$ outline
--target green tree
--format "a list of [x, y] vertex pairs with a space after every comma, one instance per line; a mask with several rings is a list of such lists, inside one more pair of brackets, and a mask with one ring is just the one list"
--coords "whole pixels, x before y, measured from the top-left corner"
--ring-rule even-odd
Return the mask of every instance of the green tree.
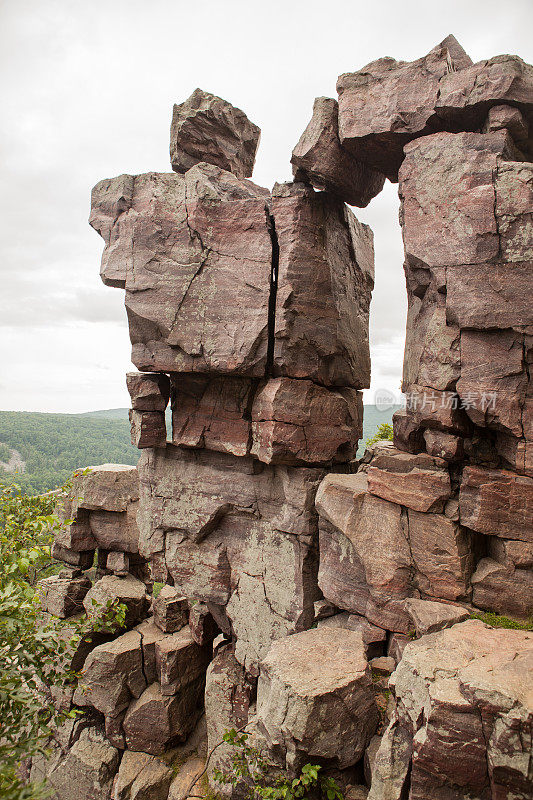
[[[75, 681], [77, 676], [70, 668], [71, 658], [80, 642], [81, 637], [88, 636], [95, 626], [84, 620], [69, 626], [74, 632], [67, 637], [62, 629], [66, 621], [41, 615], [36, 584], [38, 577], [50, 567], [51, 541], [61, 525], [53, 510], [58, 495], [28, 496], [17, 486], [0, 486], [0, 774], [0, 797], [4, 800], [26, 800], [43, 796], [43, 786], [26, 786], [19, 774], [20, 762], [38, 753], [43, 753], [54, 728], [78, 712], [61, 713], [47, 700], [43, 690]], [[125, 606], [109, 603], [96, 627], [101, 630], [124, 622]], [[61, 491], [66, 492], [71, 487], [67, 484]]]

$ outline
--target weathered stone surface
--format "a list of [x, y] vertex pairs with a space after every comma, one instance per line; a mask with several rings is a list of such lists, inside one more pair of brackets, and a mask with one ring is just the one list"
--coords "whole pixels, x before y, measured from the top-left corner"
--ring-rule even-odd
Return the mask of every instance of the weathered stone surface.
[[489, 109], [483, 130], [483, 132], [488, 132], [497, 130], [506, 129], [515, 141], [521, 143], [525, 141], [528, 137], [528, 125], [522, 113], [518, 108], [508, 105], [494, 105]]
[[457, 268], [451, 267], [447, 269], [446, 315], [448, 322], [463, 328], [490, 329], [497, 328], [502, 329], [531, 323], [531, 305], [528, 300], [533, 290], [531, 261], [510, 261], [487, 264], [471, 264], [466, 267]]
[[531, 478], [519, 476], [507, 470], [490, 470], [468, 465], [464, 470], [460, 491], [460, 518], [463, 525], [481, 533], [525, 541], [533, 541], [533, 482]]
[[396, 697], [396, 714], [389, 726], [377, 754], [369, 800], [400, 800], [410, 772], [409, 800], [477, 797], [481, 799], [512, 796], [525, 800], [533, 789], [529, 766], [531, 743], [531, 723], [533, 715], [530, 687], [533, 674], [533, 634], [514, 630], [492, 629], [478, 621], [467, 621], [408, 644], [391, 681]]
[[287, 766], [295, 770], [316, 758], [324, 758], [342, 769], [355, 764], [363, 754], [377, 726], [378, 716], [362, 636], [358, 633], [328, 628], [308, 630], [288, 637], [274, 643], [262, 663], [258, 686], [257, 703], [257, 721], [271, 744], [282, 752]]
[[120, 757], [119, 751], [108, 742], [99, 730], [93, 727], [84, 727], [79, 733], [72, 746], [63, 753], [59, 747], [54, 748], [51, 760], [44, 765], [43, 775], [32, 774], [32, 780], [46, 778], [53, 797], [62, 800], [108, 800], [111, 796], [113, 780], [119, 766]]
[[[105, 240], [102, 269], [104, 273], [112, 269], [108, 262], [120, 260], [132, 345], [132, 360], [140, 370], [170, 372], [212, 372], [262, 376], [265, 368], [272, 245], [266, 218], [264, 191], [248, 181], [242, 181], [209, 164], [201, 164], [188, 171], [186, 175], [149, 173], [131, 178], [134, 185], [130, 207], [99, 228]], [[104, 217], [107, 208], [100, 206], [102, 191], [99, 183], [93, 191], [92, 219]]]
[[160, 638], [155, 644], [155, 651], [156, 667], [162, 695], [174, 695], [187, 690], [188, 686], [203, 678], [209, 662], [209, 648], [199, 646], [192, 637], [190, 629], [187, 625], [181, 630], [168, 636]]
[[400, 172], [400, 191], [406, 255], [431, 268], [486, 263], [499, 257], [499, 239], [495, 208], [495, 181], [499, 160], [508, 154], [509, 140], [504, 130], [488, 134], [468, 133], [439, 133], [418, 139], [405, 147], [406, 156]]
[[339, 132], [342, 145], [359, 160], [380, 171], [393, 181], [397, 180], [398, 170], [402, 161], [404, 145], [416, 136], [425, 136], [440, 127], [435, 111], [439, 90], [439, 82], [451, 69], [460, 71], [471, 65], [471, 60], [453, 36], [449, 36], [426, 55], [413, 62], [399, 62], [392, 58], [382, 58], [369, 64], [357, 72], [344, 74], [338, 78], [337, 91], [339, 95]]
[[367, 659], [375, 658], [383, 654], [387, 638], [387, 632], [369, 622], [362, 616], [346, 612], [342, 612], [318, 621], [316, 628], [329, 627], [348, 630], [361, 633], [365, 647]]
[[145, 616], [149, 606], [149, 602], [144, 584], [133, 576], [121, 577], [106, 575], [95, 583], [85, 597], [83, 604], [89, 617], [97, 616], [102, 613], [108, 603], [118, 601], [126, 606], [125, 625], [129, 627], [139, 621]]
[[410, 393], [411, 387], [426, 388], [444, 393], [453, 389], [461, 371], [460, 354], [460, 329], [455, 325], [447, 323], [446, 316], [446, 285], [444, 268], [430, 268], [408, 256], [404, 265], [408, 295], [408, 309], [402, 385], [402, 391]]
[[[185, 800], [192, 795], [188, 794], [190, 785], [196, 780], [200, 778], [205, 768], [205, 760], [198, 756], [192, 755], [179, 767], [179, 771], [175, 776], [169, 789], [168, 800]], [[194, 784], [193, 793], [198, 792], [198, 787]]]
[[72, 511], [76, 511], [78, 508], [97, 511], [102, 510], [116, 512], [126, 511], [130, 503], [138, 500], [139, 496], [137, 468], [133, 466], [118, 464], [104, 464], [102, 465], [88, 467], [74, 476], [72, 490]]
[[142, 637], [138, 631], [131, 630], [112, 641], [103, 643], [92, 650], [87, 659], [74, 696], [74, 703], [83, 706], [92, 706], [109, 718], [115, 718], [125, 711], [133, 697], [139, 697], [146, 687], [146, 680], [143, 670]]
[[528, 619], [533, 615], [533, 574], [531, 569], [516, 569], [499, 563], [490, 558], [484, 558], [479, 563], [476, 570], [471, 579], [473, 590], [472, 601], [474, 605], [485, 610], [512, 617]]
[[38, 593], [42, 610], [64, 619], [80, 612], [83, 607], [83, 601], [91, 586], [91, 581], [85, 577], [65, 578], [53, 575], [38, 582]]
[[312, 118], [292, 153], [291, 162], [296, 181], [304, 180], [312, 184], [315, 188], [329, 191], [350, 205], [365, 207], [383, 188], [385, 176], [357, 160], [341, 146], [338, 131], [338, 103], [333, 98], [319, 97], [314, 101]]
[[167, 696], [162, 695], [160, 685], [156, 683], [151, 684], [138, 699], [132, 702], [125, 715], [123, 726], [126, 743], [129, 750], [157, 755], [161, 754], [176, 744], [185, 740], [188, 734], [193, 730], [201, 712], [200, 706], [204, 682], [203, 677], [190, 685], [178, 694]]
[[[419, 427], [433, 431], [438, 431], [465, 436], [471, 432], [472, 426], [465, 411], [460, 407], [460, 403], [456, 393], [452, 391], [439, 391], [427, 386], [421, 386], [413, 384], [409, 386], [406, 407], [406, 412], [413, 424]], [[399, 415], [403, 412], [395, 412]]]
[[399, 506], [368, 493], [367, 479], [364, 473], [353, 475], [328, 474], [322, 482], [317, 493], [316, 506], [320, 516], [320, 550], [319, 585], [325, 597], [339, 607], [362, 616], [382, 628], [407, 632], [409, 624], [402, 602], [411, 593], [411, 579], [412, 561], [407, 535], [407, 517]]
[[[205, 706], [208, 742], [207, 747], [209, 752], [222, 740], [225, 732], [233, 728], [239, 730], [248, 722], [249, 711], [253, 688], [252, 684], [247, 678], [243, 668], [236, 660], [230, 647], [219, 651], [209, 666], [206, 677]], [[232, 766], [231, 760], [235, 749], [223, 742], [213, 753], [208, 766], [208, 775], [211, 781], [213, 772], [216, 768], [228, 773]], [[216, 791], [228, 794], [227, 788], [216, 783]]]
[[528, 375], [524, 356], [525, 352], [524, 336], [511, 330], [499, 331], [475, 331], [467, 330], [461, 332], [461, 376], [457, 384], [457, 391], [465, 406], [466, 412], [476, 425], [495, 429], [518, 438], [524, 434], [523, 421], [526, 411], [526, 404], [528, 388]]
[[370, 666], [371, 670], [379, 675], [386, 676], [390, 675], [394, 670], [396, 666], [395, 659], [390, 656], [379, 656], [381, 657], [376, 657], [370, 660]]
[[129, 412], [129, 417], [131, 428], [131, 444], [140, 449], [148, 447], [164, 447], [166, 442], [166, 429], [165, 416], [163, 412], [155, 411], [138, 411], [131, 409]]
[[463, 439], [452, 434], [431, 430], [424, 430], [424, 439], [426, 447], [426, 452], [430, 455], [451, 462], [461, 460], [464, 454], [464, 450]]
[[208, 162], [231, 172], [240, 178], [251, 177], [260, 136], [260, 129], [249, 120], [244, 112], [219, 97], [197, 88], [184, 103], [174, 104], [170, 136], [170, 157], [173, 170], [177, 172], [185, 172], [199, 162]]
[[193, 639], [199, 646], [211, 645], [213, 641], [220, 632], [220, 630], [207, 604], [200, 602], [194, 602], [189, 612], [189, 625]]
[[402, 410], [394, 413], [392, 418], [393, 428], [393, 444], [399, 450], [407, 452], [416, 453], [423, 451], [424, 447], [424, 442], [423, 431], [420, 427], [415, 417], [408, 411]]
[[166, 633], [173, 633], [178, 631], [186, 625], [188, 621], [189, 608], [187, 599], [181, 595], [174, 587], [165, 584], [153, 602], [153, 608], [154, 622], [160, 629]]
[[314, 602], [314, 619], [316, 623], [323, 620], [327, 619], [338, 613], [338, 608], [324, 599], [321, 599]]
[[390, 636], [387, 648], [387, 655], [393, 658], [398, 663], [402, 657], [404, 648], [411, 640], [410, 635], [406, 634], [392, 632]]
[[492, 535], [488, 543], [490, 556], [498, 562], [512, 568], [517, 567], [527, 568], [528, 567], [533, 567], [533, 541], [529, 542], [524, 542], [516, 540], [509, 540], [500, 538]]
[[433, 598], [453, 601], [466, 596], [468, 591], [470, 577], [474, 568], [474, 545], [472, 533], [444, 515], [422, 513], [408, 509], [408, 536], [411, 553], [417, 572], [413, 582], [422, 594]]
[[129, 571], [129, 556], [125, 553], [118, 551], [112, 551], [107, 554], [107, 568], [119, 577], [125, 577]]
[[270, 203], [279, 250], [279, 262], [276, 305], [276, 323], [273, 362], [273, 376], [307, 378], [327, 386], [348, 386], [363, 388], [369, 385], [368, 313], [374, 273], [373, 235], [367, 225], [362, 225], [342, 203], [327, 193], [300, 192], [298, 183], [276, 189]]
[[128, 504], [126, 512], [94, 511], [90, 513], [89, 524], [92, 537], [98, 548], [112, 551], [114, 550], [137, 555], [139, 547], [139, 532], [137, 522], [137, 518], [139, 503], [136, 501]]
[[462, 607], [450, 604], [412, 598], [408, 598], [405, 602], [406, 611], [412, 619], [415, 632], [418, 637], [441, 630], [463, 621], [469, 617], [469, 612]]
[[332, 392], [307, 380], [292, 380], [288, 378], [277, 378], [268, 381], [259, 388], [255, 396], [251, 412], [252, 422], [252, 444], [251, 453], [265, 463], [277, 463], [296, 464], [351, 460], [355, 455], [358, 439], [362, 437], [362, 419], [363, 415], [362, 394], [348, 388]]
[[90, 569], [93, 564], [94, 558], [94, 550], [80, 551], [75, 551], [63, 546], [54, 540], [52, 544], [51, 553], [52, 559], [63, 562], [64, 563], [85, 570]]
[[411, 455], [391, 448], [389, 452], [376, 456], [371, 463], [368, 472], [368, 491], [372, 494], [394, 503], [406, 506], [415, 511], [428, 512], [440, 512], [451, 493], [450, 479], [444, 461], [425, 454]]
[[171, 375], [173, 444], [186, 447], [203, 448], [240, 456], [248, 455], [250, 447], [250, 406], [253, 398], [252, 383], [251, 379], [215, 376], [185, 375]]
[[507, 104], [522, 110], [528, 118], [533, 117], [533, 68], [514, 55], [500, 55], [485, 61], [479, 62], [457, 72], [451, 72], [441, 79], [439, 98], [436, 105], [436, 112], [446, 123], [472, 130], [480, 127], [493, 106]]
[[313, 504], [316, 488], [323, 475], [322, 470], [302, 468], [258, 466], [253, 460], [202, 450], [187, 450], [169, 446], [163, 451], [146, 451], [139, 464], [143, 499], [142, 550], [146, 556], [165, 551], [166, 563], [177, 589], [189, 598], [201, 600], [219, 606], [237, 638], [236, 658], [253, 665], [267, 649], [271, 640], [311, 626], [314, 614], [313, 603], [317, 599], [315, 538], [318, 524]]
[[132, 408], [137, 411], [164, 412], [168, 403], [170, 395], [170, 381], [167, 375], [160, 373], [148, 373], [130, 372], [126, 374], [126, 385], [131, 398]]
[[[533, 163], [517, 161], [500, 161], [495, 182], [496, 196], [495, 212], [500, 236], [501, 257], [509, 264], [527, 261], [531, 262], [533, 258]], [[527, 322], [531, 321], [532, 313], [530, 308], [527, 317]], [[527, 324], [525, 319], [522, 324]]]
[[166, 797], [173, 778], [173, 770], [160, 759], [148, 754], [126, 750], [123, 754], [113, 792], [113, 800], [161, 800], [161, 798]]

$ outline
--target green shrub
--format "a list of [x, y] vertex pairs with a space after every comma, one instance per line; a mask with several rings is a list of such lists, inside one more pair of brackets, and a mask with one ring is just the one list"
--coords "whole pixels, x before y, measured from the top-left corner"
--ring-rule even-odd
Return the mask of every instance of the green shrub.
[[248, 800], [306, 800], [311, 797], [317, 800], [343, 800], [342, 792], [334, 780], [322, 774], [320, 765], [305, 764], [297, 778], [291, 779], [283, 776], [272, 778], [272, 766], [260, 751], [248, 744], [248, 734], [231, 729], [224, 734], [223, 741], [235, 749], [231, 760], [232, 768], [230, 772], [223, 772], [218, 769], [214, 769], [214, 778], [218, 783], [238, 787]]
[[375, 434], [366, 441], [366, 446], [370, 447], [380, 441], [393, 441], [393, 428], [391, 424], [387, 423], [384, 423], [379, 425]]
[[477, 612], [472, 614], [471, 613], [471, 618], [480, 620], [493, 627], [522, 630], [533, 631], [533, 617], [526, 621], [519, 621], [491, 612]]

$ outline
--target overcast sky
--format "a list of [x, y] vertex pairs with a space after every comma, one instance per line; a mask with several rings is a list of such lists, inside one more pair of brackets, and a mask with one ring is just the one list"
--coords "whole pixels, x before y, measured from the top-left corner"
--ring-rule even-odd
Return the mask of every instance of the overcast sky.
[[[90, 189], [100, 179], [126, 172], [169, 171], [168, 140], [172, 103], [183, 101], [197, 86], [221, 96], [243, 109], [263, 131], [253, 180], [270, 188], [276, 180], [290, 180], [290, 153], [310, 117], [314, 96], [335, 96], [336, 77], [386, 55], [409, 61], [422, 55], [452, 32], [475, 61], [508, 51], [532, 62], [533, 3], [529, 0], [449, 0], [445, 3], [392, 0], [194, 0], [0, 0], [0, 75], [2, 94], [0, 213], [0, 327], [0, 409], [75, 412], [129, 405], [123, 374], [132, 367], [122, 290], [103, 287], [98, 274], [103, 240], [87, 225]], [[377, 388], [399, 389], [406, 309], [396, 186], [389, 184], [366, 210], [355, 209], [357, 217], [373, 226], [376, 246], [376, 281], [371, 322], [373, 380], [367, 403]]]

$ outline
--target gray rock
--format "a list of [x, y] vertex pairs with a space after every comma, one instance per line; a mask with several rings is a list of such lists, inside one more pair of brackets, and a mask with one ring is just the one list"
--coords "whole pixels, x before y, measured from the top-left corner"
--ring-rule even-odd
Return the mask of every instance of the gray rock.
[[260, 129], [250, 121], [242, 111], [221, 98], [197, 88], [184, 103], [174, 104], [170, 136], [170, 156], [173, 170], [177, 172], [185, 172], [199, 162], [208, 162], [231, 172], [240, 178], [246, 178], [252, 175], [256, 152], [260, 137]]

